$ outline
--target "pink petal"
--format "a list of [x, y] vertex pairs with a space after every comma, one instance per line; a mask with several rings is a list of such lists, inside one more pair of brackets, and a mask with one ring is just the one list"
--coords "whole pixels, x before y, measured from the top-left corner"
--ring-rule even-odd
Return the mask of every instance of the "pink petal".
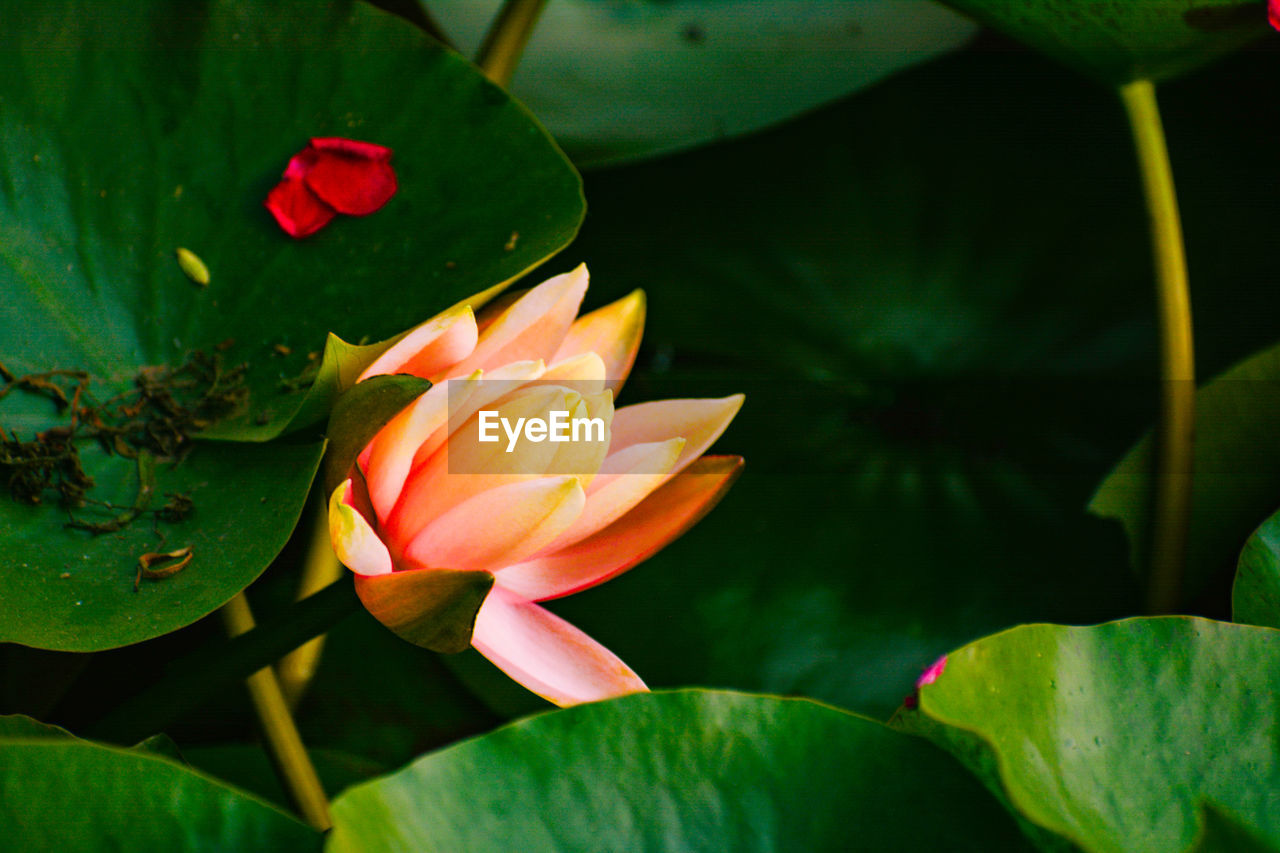
[[603, 361], [609, 388], [616, 394], [629, 374], [635, 359], [643, 332], [645, 317], [645, 299], [643, 291], [637, 290], [628, 296], [579, 318], [574, 322], [560, 347], [549, 361], [553, 364], [589, 352], [597, 353]]
[[436, 316], [413, 329], [372, 363], [360, 376], [358, 382], [377, 375], [392, 374], [410, 374], [424, 378], [430, 378], [465, 358], [474, 350], [478, 337], [474, 314], [469, 306], [462, 305]]
[[[320, 199], [307, 187], [300, 177], [287, 177], [271, 190], [266, 199], [265, 205], [282, 229], [292, 237], [299, 239], [312, 235], [331, 221], [336, 214], [335, 210]], [[291, 161], [289, 169], [295, 171], [294, 161]]]
[[934, 683], [940, 675], [944, 672], [947, 660], [947, 656], [943, 655], [925, 670], [917, 680], [915, 686], [918, 688]]
[[389, 162], [391, 151], [387, 148], [369, 143], [337, 138], [323, 138], [311, 140], [311, 147], [317, 155], [313, 164], [304, 174], [303, 179], [315, 195], [340, 213], [359, 216], [370, 214], [382, 207], [397, 191], [396, 175]]
[[565, 596], [600, 584], [645, 560], [685, 532], [715, 506], [741, 471], [743, 460], [737, 456], [703, 457], [671, 479], [637, 506], [608, 527], [562, 551], [501, 569], [497, 574], [497, 585], [534, 601]]
[[648, 690], [641, 679], [614, 654], [580, 630], [541, 607], [495, 586], [487, 597], [477, 616], [472, 642], [476, 649], [513, 679], [531, 691], [560, 706], [600, 700]]
[[488, 369], [512, 362], [531, 360], [545, 361], [555, 353], [570, 328], [588, 284], [588, 274], [584, 264], [572, 271], [550, 279], [526, 293], [481, 332], [478, 344], [470, 357], [447, 371], [447, 377], [466, 375], [477, 369]]
[[1271, 26], [1277, 30], [1280, 30], [1280, 0], [1269, 0], [1268, 9], [1268, 16]]
[[364, 517], [348, 503], [351, 480], [346, 480], [336, 488], [330, 498], [328, 519], [331, 542], [340, 561], [359, 575], [373, 575], [386, 574], [393, 571], [393, 564], [388, 549]]
[[665, 400], [623, 407], [616, 411], [612, 425], [610, 456], [637, 444], [659, 442], [676, 437], [685, 438], [686, 444], [680, 457], [672, 468], [672, 472], [678, 472], [702, 455], [725, 430], [743, 404], [744, 395], [739, 394], [720, 399], [689, 399]]
[[491, 571], [534, 554], [571, 524], [580, 513], [585, 502], [585, 496], [578, 478], [568, 476], [540, 478], [506, 484], [484, 491], [430, 522], [411, 541], [405, 551], [405, 558], [412, 563], [425, 567]]

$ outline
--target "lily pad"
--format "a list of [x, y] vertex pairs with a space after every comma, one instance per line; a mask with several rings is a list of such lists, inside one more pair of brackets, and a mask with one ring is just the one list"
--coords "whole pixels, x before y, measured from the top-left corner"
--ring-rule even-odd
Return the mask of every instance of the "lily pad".
[[1198, 839], [1201, 804], [1207, 800], [1234, 818], [1241, 828], [1274, 846], [1280, 841], [1280, 758], [1273, 746], [1280, 715], [1273, 698], [1280, 687], [1280, 637], [1274, 630], [1187, 617], [1136, 618], [1089, 628], [1031, 624], [980, 640], [948, 655], [944, 671], [935, 682], [920, 689], [919, 710], [904, 712], [903, 725], [928, 732], [986, 778], [1028, 822], [1090, 851], [1162, 851], [1187, 849]]
[[[517, 276], [566, 244], [584, 213], [578, 176], [527, 112], [460, 58], [429, 41], [411, 25], [361, 3], [215, 2], [194, 5], [176, 0], [127, 0], [109, 5], [66, 0], [52, 3], [18, 2], [8, 10], [24, 24], [0, 34], [0, 322], [0, 361], [14, 378], [56, 370], [86, 371], [98, 402], [130, 390], [143, 366], [178, 366], [198, 354], [228, 371], [243, 363], [247, 405], [205, 434], [258, 441], [326, 415], [326, 397], [303, 406], [329, 332], [353, 341], [386, 339], [465, 296]], [[157, 491], [191, 492], [196, 514], [163, 540], [137, 521], [118, 537], [61, 530], [64, 514], [0, 501], [6, 563], [0, 571], [0, 639], [49, 648], [95, 650], [153, 637], [204, 616], [257, 576], [285, 541], [318, 460], [319, 447], [217, 448], [200, 443], [178, 467], [160, 460]], [[352, 137], [392, 147], [401, 189], [383, 209], [368, 217], [342, 217], [305, 242], [287, 238], [261, 204], [293, 153], [322, 135]], [[38, 395], [19, 390], [0, 400], [0, 424], [24, 441], [71, 420]], [[129, 567], [143, 551], [171, 551], [176, 533], [196, 545], [195, 563], [178, 575], [132, 594]], [[86, 466], [100, 485], [89, 497], [129, 505], [134, 463], [85, 451]], [[210, 274], [207, 286], [189, 279], [174, 254], [180, 246], [197, 255]]]
[[4, 738], [0, 740], [0, 832], [7, 850], [22, 851], [111, 849], [125, 851], [240, 849], [244, 851], [319, 850], [321, 836], [274, 806], [169, 759], [145, 751], [116, 748], [71, 738]]
[[333, 803], [334, 828], [325, 846], [327, 851], [412, 851], [779, 850], [1030, 850], [1010, 820], [976, 780], [926, 742], [893, 732], [881, 724], [808, 701], [707, 691], [635, 695], [541, 715], [423, 757], [401, 771], [351, 788]]
[[[578, 165], [592, 166], [650, 156], [742, 134], [770, 125], [871, 85], [896, 72], [961, 46], [976, 30], [972, 23], [931, 0], [809, 0], [800, 4], [791, 0], [641, 0], [637, 2], [561, 0], [547, 5], [522, 58], [510, 89], [543, 121]], [[429, 7], [442, 30], [468, 55], [473, 55], [502, 3], [498, 0], [452, 0]]]
[[1112, 84], [1120, 84], [1143, 78], [1158, 81], [1181, 74], [1243, 45], [1267, 32], [1264, 4], [1239, 0], [944, 0], [949, 4], [1061, 61]]

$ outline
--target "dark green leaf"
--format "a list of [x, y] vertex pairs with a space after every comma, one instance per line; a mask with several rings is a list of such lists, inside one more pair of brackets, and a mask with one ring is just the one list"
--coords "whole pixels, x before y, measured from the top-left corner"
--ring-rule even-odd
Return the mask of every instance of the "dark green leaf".
[[320, 849], [320, 836], [293, 818], [257, 798], [221, 784], [211, 778], [164, 758], [140, 751], [114, 748], [80, 740], [6, 740], [0, 747], [0, 835], [8, 852], [105, 849], [151, 853], [157, 850], [211, 850], [264, 851]]
[[1031, 625], [984, 638], [948, 655], [945, 669], [936, 682], [921, 689], [919, 711], [905, 712], [903, 725], [927, 731], [988, 779], [1029, 822], [1092, 851], [1183, 851], [1196, 840], [1200, 802], [1210, 800], [1271, 845], [1280, 842], [1280, 810], [1275, 807], [1280, 784], [1280, 755], [1273, 746], [1280, 717], [1274, 698], [1280, 685], [1280, 636], [1274, 630], [1186, 617], [1140, 618], [1090, 627]]
[[325, 496], [331, 493], [346, 477], [361, 451], [386, 423], [431, 387], [430, 381], [411, 375], [380, 375], [356, 384], [338, 397], [334, 405], [326, 433], [329, 442], [324, 467], [323, 487]]
[[1219, 808], [1208, 803], [1201, 810], [1201, 834], [1188, 853], [1274, 853], [1277, 848], [1262, 841], [1226, 812]]
[[1019, 850], [1027, 847], [1006, 815], [975, 780], [925, 742], [892, 732], [880, 724], [807, 701], [705, 691], [643, 694], [541, 715], [422, 758], [395, 774], [350, 789], [333, 803], [335, 826], [325, 848], [330, 851], [384, 851], [808, 850]]
[[[212, 612], [253, 581], [283, 546], [298, 519], [324, 447], [320, 444], [240, 445], [200, 444], [182, 464], [158, 466], [156, 493], [188, 493], [195, 508], [189, 519], [173, 524], [140, 519], [117, 533], [98, 535], [64, 529], [65, 515], [53, 509], [0, 499], [6, 556], [0, 571], [5, 606], [0, 609], [0, 640], [46, 648], [75, 651], [101, 650], [138, 642], [178, 629]], [[193, 561], [177, 574], [158, 580], [141, 580], [135, 593], [139, 555], [190, 546]], [[91, 471], [103, 484], [96, 492], [115, 503], [128, 504], [137, 485], [132, 482], [110, 483], [111, 461], [95, 456]], [[76, 515], [96, 517], [87, 509]]]
[[1266, 32], [1265, 4], [1248, 0], [944, 0], [947, 4], [968, 13], [1059, 60], [1110, 83], [1122, 84], [1140, 78], [1159, 80], [1181, 74], [1242, 45]]
[[[318, 351], [330, 331], [349, 340], [385, 339], [464, 296], [521, 274], [567, 243], [584, 212], [579, 180], [567, 161], [528, 113], [460, 58], [430, 42], [410, 25], [360, 3], [265, 2], [132, 0], [107, 5], [63, 0], [9, 4], [7, 15], [23, 24], [0, 33], [0, 324], [0, 362], [17, 377], [59, 368], [88, 371], [99, 403], [129, 388], [142, 365], [177, 365], [196, 352], [247, 366], [248, 410], [218, 425], [207, 436], [260, 440], [325, 415], [344, 374], [367, 353], [335, 346], [322, 367]], [[2, 502], [0, 514], [5, 560], [0, 638], [52, 649], [100, 649], [157, 636], [208, 613], [257, 576], [288, 536], [315, 466], [318, 448], [200, 448], [176, 468], [160, 461], [156, 494], [190, 491], [196, 512], [183, 526], [151, 528], [145, 516], [115, 536], [63, 531], [63, 513]], [[313, 136], [353, 137], [391, 146], [401, 189], [385, 208], [366, 218], [340, 218], [308, 241], [294, 241], [282, 233], [261, 204], [289, 160]], [[24, 439], [71, 419], [39, 395], [16, 391], [0, 402], [0, 424]], [[133, 462], [97, 456], [85, 462], [99, 484], [89, 497], [129, 507], [137, 495]], [[132, 566], [143, 551], [166, 551], [192, 543], [196, 560], [178, 575], [131, 592]], [[195, 252], [211, 272], [208, 286], [197, 286], [181, 270], [173, 252], [180, 246]], [[303, 391], [321, 373], [315, 394]]]
[[[833, 99], [868, 86], [901, 69], [960, 46], [975, 30], [969, 21], [928, 0], [810, 0], [800, 10], [789, 0], [684, 0], [673, 2], [646, 0], [615, 7], [593, 0], [561, 0], [548, 4], [522, 58], [511, 89], [541, 119], [578, 164], [595, 165], [646, 156], [739, 135], [788, 118]], [[464, 54], [473, 55], [501, 4], [500, 0], [457, 0], [431, 5], [431, 13]]]
[[[1243, 541], [1280, 503], [1280, 455], [1274, 451], [1273, 438], [1280, 429], [1280, 346], [1252, 356], [1204, 385], [1196, 394], [1196, 425], [1192, 515], [1188, 548], [1188, 584], [1193, 592], [1218, 573], [1233, 567]], [[1121, 521], [1129, 538], [1134, 567], [1145, 567], [1150, 514], [1151, 478], [1151, 436], [1144, 437], [1102, 482], [1088, 507], [1094, 514]]]

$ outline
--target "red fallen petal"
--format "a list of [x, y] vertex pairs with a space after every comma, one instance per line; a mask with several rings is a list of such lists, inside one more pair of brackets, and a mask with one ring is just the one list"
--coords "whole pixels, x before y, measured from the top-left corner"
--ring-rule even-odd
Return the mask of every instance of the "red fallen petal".
[[310, 147], [308, 147], [291, 158], [282, 178], [286, 180], [302, 179], [320, 157], [319, 153]]
[[1276, 30], [1280, 30], [1280, 0], [1269, 0], [1268, 9], [1268, 15], [1270, 23]]
[[371, 214], [383, 206], [397, 191], [396, 175], [389, 163], [384, 160], [370, 160], [336, 154], [321, 153], [304, 178], [306, 185], [323, 201], [340, 213], [356, 216]]
[[268, 195], [265, 205], [285, 232], [298, 239], [307, 237], [324, 227], [337, 213], [314, 194], [300, 178], [282, 180]]
[[362, 159], [383, 162], [389, 161], [393, 151], [386, 147], [366, 142], [342, 138], [312, 138], [309, 147], [317, 152], [337, 154], [357, 159]]

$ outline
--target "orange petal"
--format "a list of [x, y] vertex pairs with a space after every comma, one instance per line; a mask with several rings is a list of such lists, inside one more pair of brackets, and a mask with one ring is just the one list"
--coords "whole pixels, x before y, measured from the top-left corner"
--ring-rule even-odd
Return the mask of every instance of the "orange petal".
[[531, 600], [544, 600], [569, 595], [602, 583], [648, 558], [684, 533], [715, 506], [741, 471], [743, 459], [734, 455], [698, 459], [613, 524], [570, 547], [553, 554], [501, 569], [497, 574], [497, 585]]
[[371, 501], [378, 518], [385, 522], [396, 504], [411, 469], [414, 457], [425, 440], [447, 423], [450, 407], [461, 405], [476, 386], [474, 381], [454, 380], [458, 385], [440, 384], [433, 386], [383, 427], [361, 455], [361, 468], [365, 472]]
[[643, 332], [646, 310], [644, 291], [636, 290], [627, 296], [577, 319], [572, 325], [562, 344], [549, 361], [553, 364], [587, 352], [596, 352], [603, 361], [609, 388], [616, 394], [629, 374], [635, 359]]
[[506, 484], [483, 492], [428, 523], [412, 540], [405, 551], [405, 558], [412, 563], [425, 567], [491, 571], [534, 554], [567, 528], [582, 511], [586, 496], [577, 477], [547, 477]]
[[677, 473], [704, 453], [725, 430], [743, 404], [744, 395], [738, 394], [719, 399], [687, 399], [665, 400], [629, 406], [616, 410], [612, 426], [611, 456], [634, 445], [664, 441], [677, 436], [687, 440], [683, 452], [671, 470]]
[[472, 641], [474, 647], [510, 677], [531, 691], [562, 707], [580, 703], [601, 700], [647, 690], [643, 681], [612, 652], [569, 623], [539, 606], [495, 586], [485, 600], [477, 616]]
[[606, 368], [604, 362], [599, 355], [593, 352], [587, 352], [554, 363], [547, 367], [546, 372], [541, 378], [545, 381], [552, 381], [572, 387], [584, 395], [600, 393], [606, 389]]
[[686, 442], [679, 437], [668, 441], [634, 446], [614, 457], [613, 470], [601, 473], [591, 480], [586, 490], [587, 500], [583, 512], [574, 523], [545, 549], [547, 553], [554, 553], [591, 535], [611, 524], [633, 508], [668, 479], [668, 473], [679, 457]]
[[453, 308], [423, 323], [409, 332], [371, 364], [359, 377], [359, 381], [378, 375], [404, 373], [430, 378], [469, 356], [476, 347], [478, 336], [475, 318], [470, 306], [465, 304]]
[[445, 378], [468, 374], [477, 369], [486, 369], [512, 362], [530, 360], [546, 360], [555, 353], [570, 328], [587, 287], [588, 277], [585, 265], [581, 265], [573, 271], [553, 278], [534, 288], [514, 303], [496, 320], [483, 331], [474, 350], [468, 358], [446, 371]]
[[335, 490], [330, 498], [328, 518], [331, 541], [339, 560], [359, 575], [378, 575], [393, 572], [392, 560], [387, 548], [364, 517], [347, 503], [351, 480], [345, 480]]

